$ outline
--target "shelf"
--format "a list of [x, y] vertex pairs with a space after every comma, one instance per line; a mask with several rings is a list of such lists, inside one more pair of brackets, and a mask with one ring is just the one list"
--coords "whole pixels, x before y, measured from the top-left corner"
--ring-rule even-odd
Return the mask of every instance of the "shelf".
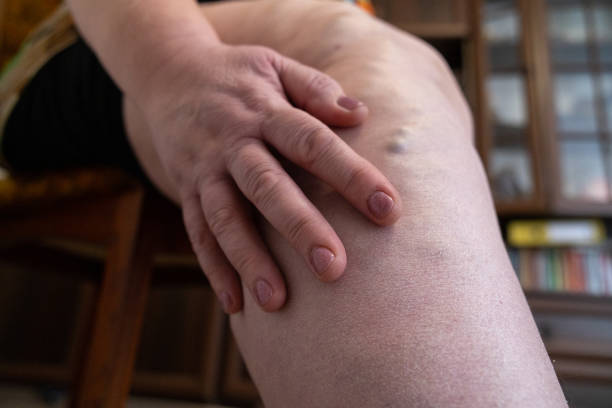
[[548, 292], [526, 291], [527, 300], [532, 311], [536, 313], [559, 313], [583, 315], [604, 316], [612, 316], [612, 296], [597, 296], [565, 292]]
[[527, 137], [528, 131], [525, 126], [521, 127], [516, 127], [493, 123], [493, 136], [495, 143], [495, 148], [504, 147], [524, 147], [527, 143]]
[[581, 200], [559, 199], [552, 207], [549, 212], [549, 216], [577, 216], [600, 217], [612, 217], [612, 202], [600, 202]]
[[552, 356], [554, 369], [559, 377], [565, 381], [570, 380], [593, 381], [608, 383], [612, 382], [612, 364], [608, 362], [595, 361], [562, 357], [556, 358], [553, 354]]
[[560, 199], [555, 203], [540, 203], [535, 199], [518, 199], [510, 201], [506, 200], [496, 199], [495, 203], [496, 213], [499, 217], [506, 219], [517, 217], [523, 217], [528, 216], [552, 218], [553, 217], [589, 217], [608, 218], [612, 217], [612, 202], [591, 202], [583, 200], [576, 200]]
[[499, 217], [507, 218], [517, 216], [524, 216], [529, 215], [550, 217], [552, 215], [542, 209], [542, 205], [538, 203], [535, 198], [522, 199], [516, 199], [512, 201], [497, 199], [495, 203], [496, 212]]
[[545, 345], [549, 354], [558, 357], [583, 360], [596, 360], [596, 361], [612, 363], [612, 343], [604, 341], [600, 341], [587, 339], [574, 339], [564, 338], [548, 339], [544, 338]]
[[392, 21], [392, 23], [399, 28], [419, 37], [427, 39], [435, 39], [450, 38], [463, 39], [468, 37], [471, 33], [469, 25], [465, 23], [418, 23], [408, 22]]

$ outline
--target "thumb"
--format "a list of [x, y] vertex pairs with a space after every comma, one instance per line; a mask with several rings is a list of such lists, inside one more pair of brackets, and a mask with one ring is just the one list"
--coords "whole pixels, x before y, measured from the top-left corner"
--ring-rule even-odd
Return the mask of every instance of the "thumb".
[[327, 125], [346, 127], [359, 125], [366, 119], [368, 112], [366, 105], [354, 98], [346, 96], [340, 85], [331, 77], [319, 71], [288, 58], [283, 58], [279, 71], [279, 76], [286, 93], [295, 106], [306, 111]]

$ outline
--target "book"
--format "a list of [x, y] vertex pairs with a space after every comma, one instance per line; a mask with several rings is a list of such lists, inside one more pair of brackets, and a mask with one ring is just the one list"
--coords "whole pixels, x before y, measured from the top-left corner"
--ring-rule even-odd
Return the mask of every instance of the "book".
[[530, 290], [575, 293], [584, 293], [599, 296], [612, 295], [612, 250], [601, 246], [596, 247], [568, 248], [523, 248], [519, 249], [513, 248], [508, 248], [509, 257], [521, 284], [525, 290]]
[[591, 219], [585, 219], [581, 220], [516, 220], [512, 221], [507, 224], [507, 240], [510, 245], [514, 247], [542, 247], [547, 246], [551, 247], [569, 245], [577, 246], [582, 245], [596, 245], [600, 244], [604, 241], [606, 236], [605, 227], [602, 221]]

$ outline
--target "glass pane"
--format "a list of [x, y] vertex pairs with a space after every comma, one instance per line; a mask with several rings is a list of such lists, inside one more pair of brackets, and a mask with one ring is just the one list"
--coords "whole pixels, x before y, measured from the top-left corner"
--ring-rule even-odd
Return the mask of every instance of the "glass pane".
[[557, 120], [557, 127], [560, 132], [566, 132], [591, 133], [597, 131], [597, 127], [594, 102], [594, 92], [593, 79], [591, 75], [586, 73], [578, 73], [576, 74], [556, 74], [554, 78], [555, 94], [555, 108]]
[[585, 20], [585, 13], [583, 7], [579, 4], [555, 4], [555, 2], [550, 2], [548, 9], [548, 28], [551, 46], [551, 57], [554, 62], [565, 63], [569, 62], [574, 63], [578, 62], [582, 63], [587, 61], [587, 49], [586, 45], [587, 35]]
[[521, 66], [521, 59], [519, 53], [519, 48], [518, 44], [500, 43], [493, 43], [488, 46], [488, 54], [489, 64], [492, 69], [503, 68], [516, 68]]
[[485, 37], [488, 43], [489, 65], [494, 68], [503, 67], [516, 67], [519, 63], [520, 20], [517, 13], [515, 1], [505, 0], [497, 0], [493, 1], [486, 1], [484, 9], [484, 19], [483, 24]]
[[491, 179], [491, 185], [495, 199], [507, 200], [524, 198], [528, 198], [532, 193], [533, 187], [532, 179], [531, 162], [526, 150], [519, 146], [514, 147], [493, 148], [490, 159], [489, 172]]
[[609, 1], [600, 1], [594, 8], [595, 36], [598, 43], [599, 59], [605, 62], [612, 62], [612, 3]]
[[612, 133], [612, 72], [602, 74], [602, 89], [603, 97], [605, 102], [605, 106], [607, 129], [609, 133]]
[[608, 183], [609, 191], [612, 192], [612, 142], [609, 142], [604, 144], [605, 152], [604, 150], [605, 160], [606, 172]]
[[489, 104], [494, 126], [512, 128], [521, 128], [525, 126], [527, 122], [526, 104], [525, 95], [525, 86], [523, 76], [517, 73], [499, 74], [491, 75], [487, 81], [487, 86], [489, 98]]
[[603, 158], [600, 143], [596, 140], [590, 141], [561, 141], [561, 177], [562, 193], [566, 198], [573, 199], [585, 199], [591, 201], [608, 201], [607, 181], [605, 176]]
[[519, 19], [517, 15], [515, 2], [511, 0], [499, 0], [495, 1], [487, 1], [484, 10], [485, 19], [483, 23], [485, 36], [488, 41], [493, 42], [500, 42], [504, 41], [511, 42], [518, 42], [520, 31], [520, 26]]
[[612, 41], [612, 4], [608, 1], [604, 2], [602, 1], [595, 5], [594, 10], [595, 34], [597, 41]]

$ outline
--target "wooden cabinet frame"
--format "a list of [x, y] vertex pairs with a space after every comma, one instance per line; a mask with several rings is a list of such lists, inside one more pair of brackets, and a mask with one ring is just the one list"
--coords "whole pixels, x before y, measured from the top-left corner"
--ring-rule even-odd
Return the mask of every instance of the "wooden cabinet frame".
[[[520, 36], [518, 44], [519, 57], [522, 61], [520, 72], [524, 74], [526, 111], [528, 118], [528, 123], [526, 129], [527, 144], [532, 173], [533, 187], [532, 197], [528, 199], [508, 201], [497, 201], [496, 206], [499, 213], [526, 213], [543, 212], [546, 208], [547, 198], [550, 193], [544, 178], [547, 169], [542, 169], [540, 158], [546, 149], [546, 144], [539, 135], [550, 133], [542, 129], [543, 124], [540, 118], [539, 106], [543, 106], [540, 96], [544, 94], [541, 89], [541, 68], [541, 54], [538, 56], [540, 46], [532, 41], [535, 32], [538, 28], [533, 20], [537, 21], [532, 14], [533, 3], [539, 3], [528, 0], [516, 0], [517, 10], [520, 20]], [[490, 162], [489, 155], [493, 146], [493, 138], [491, 114], [486, 86], [486, 79], [491, 71], [489, 66], [486, 42], [482, 27], [482, 19], [485, 0], [475, 0], [473, 14], [473, 25], [475, 32], [477, 49], [475, 53], [477, 84], [477, 88], [475, 118], [476, 136], [479, 142], [478, 146], [484, 165], [488, 170]]]
[[[526, 87], [526, 101], [529, 120], [527, 128], [527, 146], [532, 169], [533, 196], [527, 200], [496, 201], [496, 207], [500, 215], [517, 215], [521, 214], [542, 215], [559, 215], [608, 216], [612, 215], [612, 196], [608, 202], [568, 199], [562, 195], [562, 179], [560, 147], [554, 108], [554, 92], [552, 82], [553, 69], [550, 54], [547, 21], [547, 7], [546, 0], [514, 0], [520, 20], [520, 35], [519, 50], [523, 63], [523, 70]], [[490, 72], [487, 56], [486, 40], [482, 31], [482, 13], [485, 0], [475, 0], [476, 4], [473, 13], [472, 24], [476, 33], [476, 50], [475, 54], [477, 81], [475, 120], [479, 151], [486, 167], [489, 165], [489, 155], [493, 146], [493, 138], [486, 85], [486, 79]], [[605, 123], [601, 92], [596, 89], [598, 123]], [[597, 64], [589, 72], [600, 73], [606, 70], [603, 66]], [[606, 139], [602, 136], [595, 140], [603, 141]], [[586, 5], [592, 8], [592, 3], [587, 1]]]

